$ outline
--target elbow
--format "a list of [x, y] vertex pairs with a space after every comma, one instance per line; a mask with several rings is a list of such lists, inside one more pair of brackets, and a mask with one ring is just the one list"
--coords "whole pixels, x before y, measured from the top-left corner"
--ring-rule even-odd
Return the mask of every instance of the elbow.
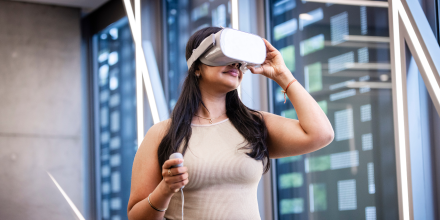
[[318, 148], [316, 149], [320, 149], [324, 147], [329, 145], [334, 139], [334, 132], [332, 128], [331, 128], [326, 131], [320, 134], [319, 136], [320, 137], [315, 139], [316, 141], [316, 145], [314, 145]]
[[335, 133], [334, 135], [334, 130], [331, 128], [329, 133], [327, 137], [327, 141], [328, 141], [326, 145], [326, 146], [330, 144], [334, 139]]
[[331, 127], [323, 136], [323, 146], [321, 147], [324, 147], [330, 144], [334, 139], [334, 131]]

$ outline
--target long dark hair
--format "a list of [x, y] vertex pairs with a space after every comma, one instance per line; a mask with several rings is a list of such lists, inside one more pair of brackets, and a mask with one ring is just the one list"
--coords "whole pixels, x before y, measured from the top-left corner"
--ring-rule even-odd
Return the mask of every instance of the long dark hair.
[[[162, 167], [164, 163], [172, 153], [176, 152], [183, 141], [184, 144], [182, 154], [185, 155], [192, 132], [191, 123], [194, 114], [196, 114], [200, 104], [204, 105], [202, 99], [201, 94], [195, 72], [201, 63], [198, 59], [188, 71], [188, 74], [184, 81], [181, 94], [171, 114], [171, 124], [166, 134], [159, 145], [158, 150], [159, 167]], [[239, 97], [236, 89], [226, 94], [226, 114], [230, 121], [247, 142], [246, 146], [239, 148], [253, 149], [247, 155], [257, 160], [261, 160], [264, 165], [266, 163], [263, 174], [267, 172], [270, 168], [270, 164], [269, 155], [266, 142], [267, 138], [267, 129], [262, 114], [245, 106]], [[206, 27], [194, 33], [189, 39], [186, 48], [186, 61], [191, 55], [193, 50], [199, 46], [203, 39], [213, 33], [217, 33], [222, 28], [214, 27]]]

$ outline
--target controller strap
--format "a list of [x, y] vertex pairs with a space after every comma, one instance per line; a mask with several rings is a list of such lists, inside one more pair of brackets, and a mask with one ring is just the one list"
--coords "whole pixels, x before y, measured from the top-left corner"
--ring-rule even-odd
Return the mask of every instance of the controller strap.
[[183, 190], [181, 187], [181, 191], [182, 203], [182, 220], [184, 219], [184, 197]]

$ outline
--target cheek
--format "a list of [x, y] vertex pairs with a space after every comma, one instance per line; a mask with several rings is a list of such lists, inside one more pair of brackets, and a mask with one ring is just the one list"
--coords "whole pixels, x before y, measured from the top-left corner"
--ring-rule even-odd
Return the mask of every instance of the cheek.
[[204, 76], [207, 81], [218, 81], [222, 76], [222, 69], [217, 67], [212, 67], [210, 68], [205, 70], [204, 73], [205, 73]]

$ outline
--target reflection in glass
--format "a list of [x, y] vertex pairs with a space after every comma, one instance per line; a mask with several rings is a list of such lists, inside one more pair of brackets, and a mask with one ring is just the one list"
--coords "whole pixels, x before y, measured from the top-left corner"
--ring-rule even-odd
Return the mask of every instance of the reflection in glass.
[[182, 83], [187, 74], [188, 69], [185, 56], [186, 43], [190, 36], [199, 29], [210, 26], [223, 27], [231, 27], [230, 15], [231, 11], [230, 1], [226, 0], [212, 0], [208, 1], [200, 0], [191, 0], [185, 1], [169, 0], [165, 2], [167, 21], [167, 50], [168, 62], [167, 66], [168, 72], [167, 85], [167, 100], [171, 111], [174, 107], [180, 94]]
[[107, 220], [120, 220], [127, 219], [127, 213], [126, 208], [130, 192], [130, 187], [132, 164], [137, 147], [136, 128], [136, 113], [135, 60], [134, 46], [128, 23], [126, 19], [122, 19], [94, 36], [96, 68], [97, 82], [95, 83], [99, 105], [98, 103], [97, 117], [99, 122], [98, 135], [98, 146], [96, 146], [98, 154], [96, 165], [99, 169], [96, 179], [97, 189], [100, 189], [99, 195], [101, 215], [101, 219]]
[[[309, 2], [298, 0], [271, 0], [268, 9], [270, 13], [269, 24], [271, 42], [280, 52], [288, 68], [294, 76], [315, 99], [327, 115], [333, 126], [335, 133], [334, 141], [328, 146], [318, 151], [305, 155], [277, 159], [275, 177], [276, 185], [277, 219], [398, 219], [398, 214], [393, 129], [393, 119], [391, 89], [374, 89], [374, 82], [391, 83], [389, 63], [389, 43], [385, 40], [381, 42], [369, 40], [373, 36], [388, 39], [388, 9], [381, 8]], [[271, 106], [273, 112], [287, 118], [298, 119], [298, 115], [290, 102], [284, 104], [284, 98], [280, 88], [275, 82], [271, 82]], [[359, 87], [359, 82], [365, 83]]]

